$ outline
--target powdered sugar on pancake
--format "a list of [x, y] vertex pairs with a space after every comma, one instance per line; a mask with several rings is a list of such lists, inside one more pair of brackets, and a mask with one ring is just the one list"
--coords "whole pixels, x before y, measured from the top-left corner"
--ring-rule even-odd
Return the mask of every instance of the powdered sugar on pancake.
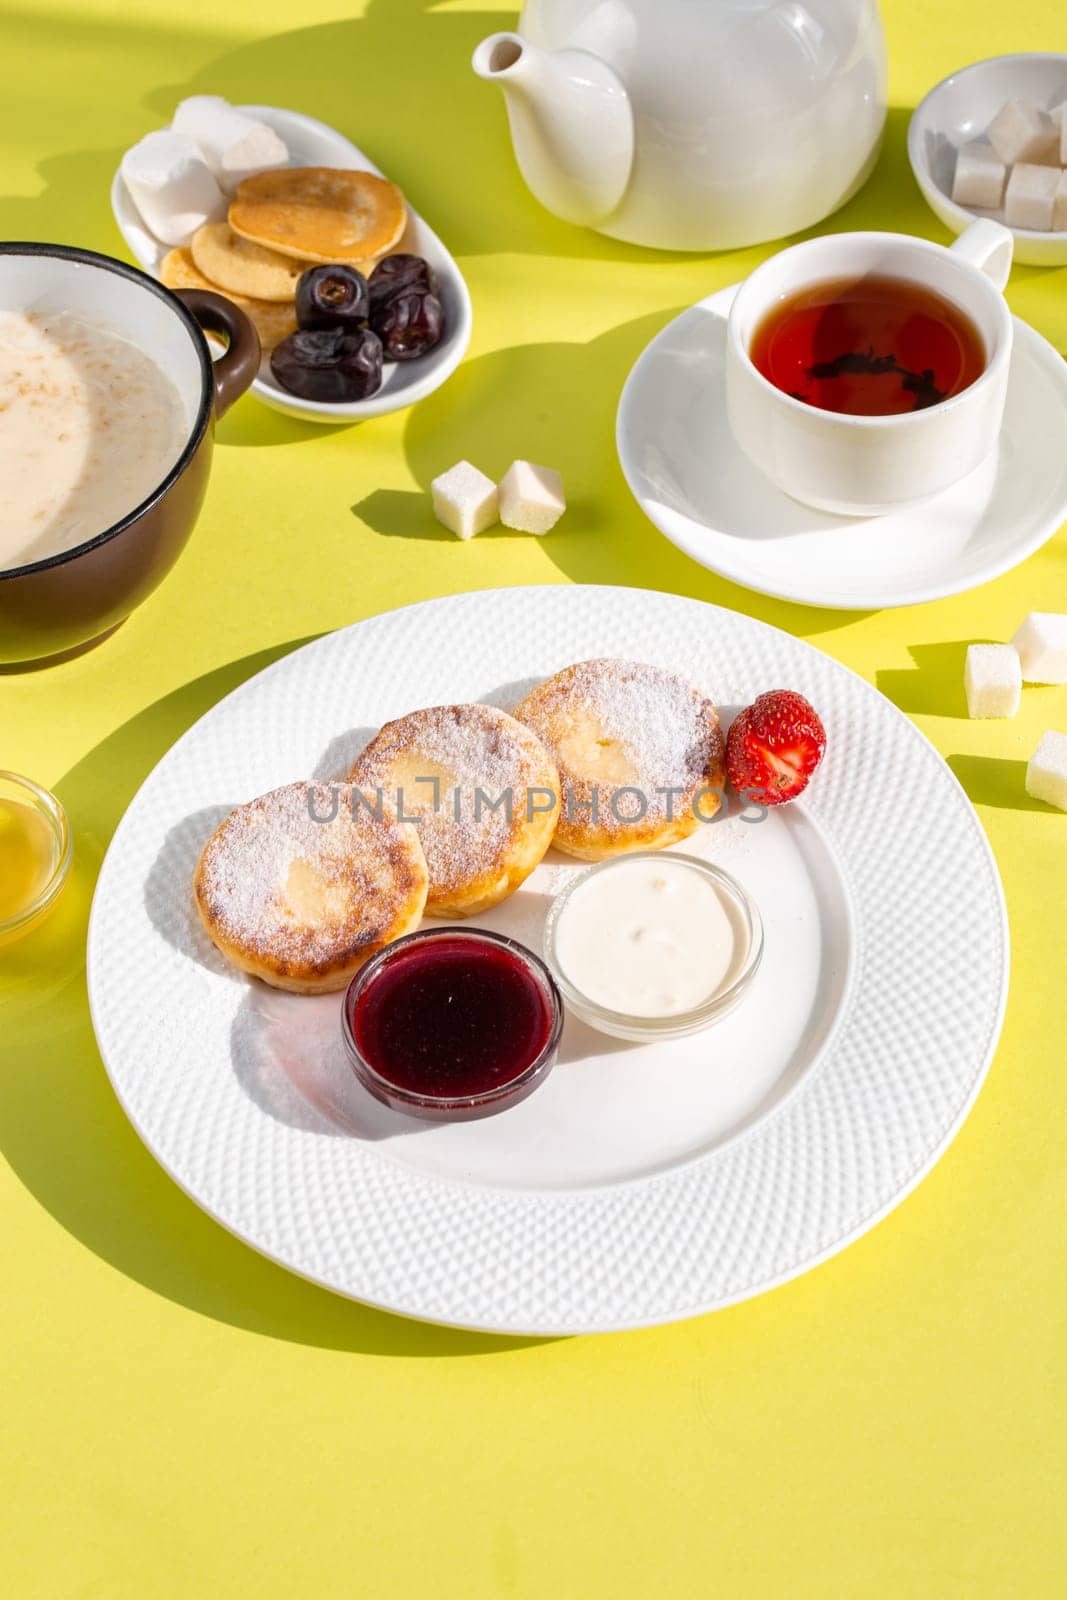
[[598, 826], [611, 832], [624, 832], [630, 818], [671, 820], [703, 788], [722, 784], [723, 739], [714, 703], [676, 673], [650, 664], [605, 658], [580, 662], [559, 672], [525, 698], [515, 713], [539, 734], [558, 762], [566, 809], [568, 790], [576, 805], [588, 805], [596, 790]]
[[300, 969], [319, 972], [397, 936], [397, 916], [408, 917], [412, 900], [420, 901], [421, 863], [412, 830], [399, 822], [392, 807], [346, 783], [301, 783], [286, 785], [236, 809], [219, 827], [203, 849], [196, 875], [196, 895], [205, 924], [216, 939], [270, 962], [282, 974]]
[[[501, 867], [515, 835], [528, 826], [529, 797], [545, 784], [554, 788], [555, 778], [549, 758], [537, 737], [506, 713], [485, 704], [467, 704], [421, 709], [385, 725], [354, 763], [350, 777], [368, 790], [383, 791], [407, 819], [415, 819], [429, 870], [430, 898], [455, 891]], [[537, 794], [532, 803], [539, 807], [549, 804], [546, 794]]]

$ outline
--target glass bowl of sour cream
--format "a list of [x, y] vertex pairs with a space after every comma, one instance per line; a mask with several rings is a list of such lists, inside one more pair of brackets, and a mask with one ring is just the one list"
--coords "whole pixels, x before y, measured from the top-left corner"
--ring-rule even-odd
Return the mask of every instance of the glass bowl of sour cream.
[[566, 1004], [578, 1017], [605, 1034], [637, 1041], [685, 1036], [707, 1027], [734, 1009], [747, 991], [759, 967], [763, 949], [763, 927], [757, 906], [743, 886], [723, 869], [697, 857], [675, 852], [640, 851], [604, 860], [576, 874], [553, 901], [546, 921], [544, 956]]

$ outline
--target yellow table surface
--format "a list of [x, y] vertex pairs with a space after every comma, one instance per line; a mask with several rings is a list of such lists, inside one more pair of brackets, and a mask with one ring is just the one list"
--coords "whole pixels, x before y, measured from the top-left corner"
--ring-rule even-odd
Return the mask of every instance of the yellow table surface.
[[[433, 1597], [806, 1596], [1047, 1596], [1062, 1584], [1067, 1210], [1064, 936], [1067, 818], [1026, 801], [1022, 765], [1045, 728], [1067, 729], [1067, 689], [1028, 689], [1015, 721], [971, 724], [961, 713], [964, 641], [1008, 638], [1029, 608], [1067, 610], [1067, 543], [1062, 534], [1015, 572], [960, 598], [884, 614], [832, 613], [768, 601], [714, 578], [659, 537], [629, 498], [615, 458], [612, 423], [622, 378], [645, 343], [679, 308], [748, 272], [765, 250], [702, 258], [648, 254], [557, 223], [529, 198], [514, 169], [500, 96], [468, 75], [471, 47], [512, 13], [416, 0], [271, 0], [231, 7], [205, 0], [38, 0], [0, 12], [0, 234], [121, 251], [107, 192], [120, 152], [193, 91], [298, 107], [350, 133], [407, 191], [460, 257], [476, 307], [473, 349], [450, 384], [414, 410], [339, 432], [291, 423], [246, 399], [222, 422], [209, 500], [189, 549], [157, 593], [95, 654], [29, 675], [0, 677], [0, 763], [57, 787], [78, 837], [74, 886], [51, 923], [0, 956], [0, 1133], [5, 1335], [2, 1344], [5, 1563], [18, 1598], [426, 1594]], [[587, 580], [661, 588], [730, 606], [796, 632], [858, 670], [919, 722], [976, 801], [1005, 879], [1015, 971], [1003, 1040], [979, 1104], [942, 1163], [895, 1214], [837, 1259], [762, 1299], [679, 1325], [621, 1336], [516, 1343], [409, 1323], [330, 1296], [264, 1261], [209, 1220], [158, 1169], [122, 1116], [95, 1050], [82, 963], [87, 909], [100, 856], [133, 791], [177, 736], [224, 693], [302, 640], [386, 608], [473, 587]], [[869, 185], [829, 227], [884, 225], [946, 239], [910, 177], [904, 147], [909, 110], [930, 85], [963, 62], [1003, 51], [1067, 48], [1063, 0], [886, 0], [892, 102], [885, 152]], [[427, 516], [427, 480], [461, 455], [499, 472], [518, 454], [561, 467], [573, 505], [555, 535], [455, 541]], [[1008, 295], [1016, 312], [1067, 349], [1067, 270], [1016, 269]]]

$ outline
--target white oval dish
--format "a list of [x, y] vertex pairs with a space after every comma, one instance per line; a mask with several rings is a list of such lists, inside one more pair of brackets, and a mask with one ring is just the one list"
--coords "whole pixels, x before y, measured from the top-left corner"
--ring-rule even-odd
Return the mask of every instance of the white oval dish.
[[804, 506], [781, 491], [740, 451], [726, 416], [725, 375], [728, 317], [736, 286], [718, 291], [672, 320], [645, 348], [626, 379], [617, 411], [616, 442], [623, 473], [642, 511], [671, 542], [709, 570], [754, 591], [807, 605], [841, 609], [876, 609], [915, 604], [972, 589], [1017, 565], [1052, 537], [1067, 517], [1067, 462], [1061, 445], [1067, 421], [1067, 363], [1034, 329], [1017, 319], [1000, 449], [969, 476], [929, 500], [881, 516], [845, 517]]
[[[411, 361], [385, 364], [382, 386], [376, 394], [364, 400], [338, 404], [317, 403], [288, 393], [274, 380], [267, 355], [250, 391], [272, 409], [305, 421], [344, 425], [397, 411], [422, 399], [439, 388], [461, 362], [470, 341], [472, 322], [471, 297], [457, 263], [438, 236], [409, 204], [409, 225], [398, 248], [424, 256], [436, 272], [447, 324], [440, 344], [427, 355]], [[291, 153], [293, 166], [317, 165], [364, 170], [386, 177], [363, 152], [335, 129], [302, 113], [269, 106], [247, 105], [237, 108], [272, 127], [282, 137]], [[119, 171], [115, 172], [111, 188], [111, 205], [119, 230], [138, 264], [157, 278], [161, 261], [170, 248], [146, 230]]]
[[[184, 735], [145, 781], [115, 833], [99, 877], [89, 931], [87, 981], [96, 1038], [121, 1104], [156, 1159], [203, 1209], [266, 1256], [335, 1291], [414, 1317], [513, 1334], [605, 1331], [692, 1316], [763, 1291], [832, 1256], [897, 1205], [941, 1156], [977, 1096], [999, 1035], [1008, 981], [1007, 923], [997, 869], [977, 816], [950, 770], [917, 728], [871, 686], [812, 646], [744, 615], [675, 596], [617, 587], [555, 586], [459, 594], [368, 619], [293, 652], [237, 689]], [[341, 996], [283, 995], [229, 969], [200, 928], [189, 887], [202, 842], [232, 805], [289, 779], [343, 772], [373, 726], [442, 695], [512, 705], [524, 689], [577, 656], [634, 656], [685, 672], [727, 710], [785, 682], [811, 698], [827, 727], [827, 754], [802, 800], [748, 823], [743, 813], [707, 825], [684, 848], [729, 868], [760, 906], [766, 942], [747, 1001], [706, 1035], [623, 1045], [568, 1017], [555, 1070], [531, 1098], [483, 1122], [424, 1124], [378, 1105], [348, 1067], [340, 1027]], [[464, 926], [490, 926], [537, 948], [550, 900], [583, 863], [550, 854], [514, 896]]]
[[[960, 233], [976, 219], [988, 218], [1006, 225], [1003, 210], [979, 210], [962, 207], [951, 198], [956, 150], [964, 143], [982, 137], [1005, 102], [1019, 97], [1048, 109], [1067, 98], [1067, 53], [1025, 53], [989, 58], [957, 71], [932, 88], [913, 113], [909, 126], [908, 151], [913, 172], [926, 200], [938, 217], [955, 233]], [[1052, 266], [1067, 264], [1067, 231], [1049, 232], [1012, 228], [1015, 242], [1014, 260], [1021, 264]]]

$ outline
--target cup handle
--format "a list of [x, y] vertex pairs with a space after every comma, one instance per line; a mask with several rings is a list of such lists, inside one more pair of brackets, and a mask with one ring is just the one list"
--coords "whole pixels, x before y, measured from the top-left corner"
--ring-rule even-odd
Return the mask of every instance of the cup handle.
[[998, 290], [1003, 291], [1008, 282], [1012, 266], [1014, 237], [1009, 229], [989, 219], [982, 219], [974, 222], [957, 238], [950, 248], [988, 276]]
[[206, 290], [191, 288], [174, 291], [204, 331], [223, 335], [227, 341], [227, 349], [213, 364], [216, 417], [221, 418], [233, 403], [246, 392], [259, 371], [261, 352], [259, 336], [253, 324], [242, 310], [222, 295]]

